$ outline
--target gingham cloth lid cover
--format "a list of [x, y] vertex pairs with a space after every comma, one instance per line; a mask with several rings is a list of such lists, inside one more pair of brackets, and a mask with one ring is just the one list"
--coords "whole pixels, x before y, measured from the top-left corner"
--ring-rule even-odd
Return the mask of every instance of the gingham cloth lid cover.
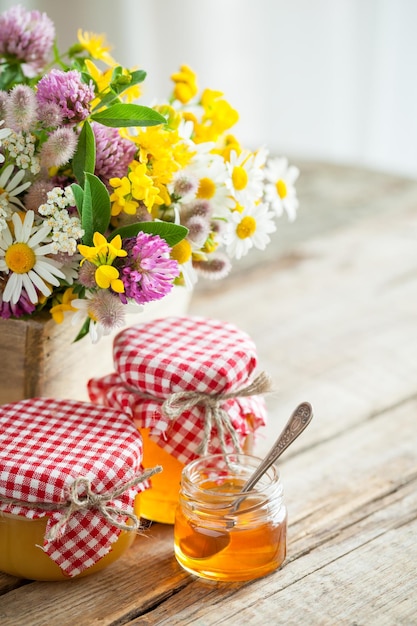
[[[203, 438], [205, 407], [196, 406], [182, 414], [180, 418], [169, 421], [161, 412], [162, 402], [174, 393], [182, 391], [200, 392], [214, 394], [233, 392], [247, 385], [255, 371], [258, 361], [256, 347], [249, 335], [228, 322], [196, 316], [179, 316], [159, 319], [123, 330], [114, 339], [113, 351], [115, 372], [100, 378], [91, 379], [88, 383], [88, 389], [91, 400], [125, 411], [140, 428], [149, 428], [150, 436], [154, 441], [182, 463], [187, 463], [198, 456], [198, 450]], [[264, 400], [260, 395], [226, 400], [222, 405], [226, 410], [241, 443], [247, 435], [266, 423], [266, 409]], [[221, 444], [214, 427], [211, 437], [208, 453], [222, 453]], [[234, 450], [230, 435], [227, 441], [228, 452]], [[140, 393], [150, 395], [156, 399], [143, 398]]]
[[[67, 502], [68, 490], [75, 479], [82, 476], [90, 481], [92, 491], [97, 494], [109, 493], [142, 472], [142, 440], [131, 419], [116, 410], [99, 406], [86, 402], [45, 398], [36, 398], [0, 406], [0, 511], [32, 519], [48, 516], [46, 535], [62, 518], [63, 510], [48, 511], [2, 502], [2, 498], [34, 503], [63, 503]], [[67, 576], [74, 576], [95, 563], [109, 551], [121, 532], [97, 510], [77, 510], [69, 519], [56, 539], [44, 542], [43, 549]], [[135, 495], [147, 486], [145, 481], [130, 489], [108, 504], [132, 512]]]

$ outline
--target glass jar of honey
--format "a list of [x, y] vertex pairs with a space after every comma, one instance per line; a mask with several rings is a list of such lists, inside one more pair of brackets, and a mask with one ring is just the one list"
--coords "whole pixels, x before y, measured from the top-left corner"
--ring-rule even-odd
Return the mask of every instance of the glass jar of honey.
[[163, 466], [163, 471], [159, 474], [152, 477], [151, 488], [143, 492], [140, 496], [140, 505], [141, 517], [147, 520], [151, 520], [155, 522], [173, 524], [175, 517], [175, 513], [178, 502], [178, 496], [180, 487], [181, 475], [184, 464], [156, 443], [149, 435], [149, 429], [140, 429], [144, 445], [144, 453], [143, 462], [146, 466], [159, 465]]
[[62, 580], [91, 574], [109, 565], [123, 554], [133, 542], [139, 525], [140, 493], [149, 486], [148, 478], [162, 468], [144, 470], [142, 466], [142, 438], [130, 418], [116, 410], [81, 401], [46, 398], [33, 398], [0, 406], [0, 570], [11, 575], [38, 580]]
[[[0, 517], [0, 571], [22, 578], [44, 581], [51, 581], [68, 580], [68, 576], [60, 568], [40, 547], [43, 543], [48, 521], [47, 517], [31, 519], [16, 515], [2, 513]], [[130, 547], [137, 533], [125, 531], [121, 531], [120, 535], [112, 545], [110, 550], [95, 563], [73, 577], [80, 578], [102, 570], [120, 558]], [[139, 518], [139, 496], [135, 498], [134, 512]]]
[[185, 570], [202, 578], [223, 581], [243, 581], [258, 578], [270, 573], [282, 565], [286, 555], [287, 512], [283, 499], [283, 489], [278, 470], [274, 465], [265, 473], [252, 491], [239, 495], [242, 488], [260, 462], [257, 457], [246, 455], [224, 455], [218, 454], [198, 459], [187, 465], [182, 472], [180, 495], [175, 520], [174, 533], [175, 555], [178, 562]]

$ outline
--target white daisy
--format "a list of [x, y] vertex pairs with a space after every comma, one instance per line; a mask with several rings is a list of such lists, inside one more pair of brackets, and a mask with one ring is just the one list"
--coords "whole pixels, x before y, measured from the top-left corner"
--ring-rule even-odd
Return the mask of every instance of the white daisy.
[[229, 177], [226, 165], [222, 157], [218, 155], [211, 155], [211, 158], [204, 169], [199, 173], [199, 184], [196, 196], [199, 199], [209, 201], [213, 212], [213, 217], [227, 217], [231, 209], [234, 205], [227, 183]]
[[195, 143], [193, 139], [194, 127], [194, 123], [190, 120], [186, 120], [183, 118], [180, 123], [178, 127], [178, 134], [183, 140], [187, 145], [192, 153], [196, 154], [198, 157], [206, 155], [215, 147], [215, 143], [210, 141]]
[[[192, 248], [191, 243], [187, 240], [190, 247], [190, 254], [188, 259], [184, 262], [179, 264], [181, 275], [183, 279], [185, 287], [189, 290], [192, 290], [197, 281], [197, 275], [192, 265]], [[179, 211], [175, 212], [175, 224], [180, 224], [180, 220]]]
[[261, 203], [244, 209], [243, 211], [233, 211], [230, 216], [230, 222], [224, 237], [224, 241], [227, 248], [227, 254], [231, 257], [238, 259], [242, 258], [253, 247], [263, 250], [270, 241], [269, 233], [276, 231], [276, 226], [273, 220], [274, 216], [268, 209], [267, 205]]
[[80, 262], [83, 257], [77, 253], [72, 255], [66, 254], [57, 254], [56, 259], [60, 264], [60, 269], [64, 276], [64, 280], [67, 284], [72, 285], [77, 281]]
[[262, 168], [263, 168], [267, 161], [269, 154], [269, 153], [268, 149], [264, 147], [260, 147], [255, 153], [254, 151], [254, 161], [256, 166]]
[[[0, 128], [0, 149], [2, 144], [2, 140], [8, 137], [11, 133], [11, 129], [7, 128]], [[4, 162], [5, 158], [3, 154], [0, 151], [0, 164]], [[0, 126], [4, 125], [4, 120], [0, 120]]]
[[14, 165], [9, 163], [3, 170], [0, 175], [0, 195], [6, 198], [9, 202], [23, 208], [23, 205], [17, 196], [31, 185], [31, 181], [21, 182], [25, 176], [25, 170], [20, 170], [13, 176]]
[[65, 279], [64, 275], [59, 268], [59, 264], [45, 255], [53, 252], [52, 244], [39, 245], [45, 242], [50, 230], [49, 226], [45, 224], [34, 226], [34, 211], [27, 211], [23, 222], [18, 214], [14, 213], [12, 217], [14, 232], [13, 236], [8, 225], [0, 234], [0, 271], [5, 272], [9, 277], [3, 295], [3, 300], [16, 305], [24, 288], [31, 302], [36, 305], [39, 300], [37, 289], [45, 296], [49, 296], [52, 291], [50, 285], [59, 286], [58, 278]]
[[299, 205], [294, 184], [299, 175], [299, 171], [297, 167], [293, 166], [288, 166], [288, 161], [285, 157], [272, 159], [268, 162], [264, 170], [266, 182], [265, 187], [265, 199], [272, 207], [278, 216], [282, 215], [285, 210], [290, 221], [294, 221], [296, 217], [296, 213]]
[[7, 228], [7, 222], [10, 221], [13, 211], [12, 207], [4, 196], [0, 195], [0, 231], [1, 231]]
[[257, 201], [261, 198], [263, 191], [263, 166], [262, 159], [255, 158], [255, 155], [247, 151], [242, 151], [239, 155], [233, 150], [230, 155], [230, 160], [226, 164], [229, 175], [227, 185], [231, 194], [241, 206]]
[[184, 287], [188, 290], [192, 290], [197, 282], [198, 278], [197, 274], [194, 268], [192, 262], [191, 258], [186, 262], [179, 265], [180, 269], [182, 278], [184, 282]]

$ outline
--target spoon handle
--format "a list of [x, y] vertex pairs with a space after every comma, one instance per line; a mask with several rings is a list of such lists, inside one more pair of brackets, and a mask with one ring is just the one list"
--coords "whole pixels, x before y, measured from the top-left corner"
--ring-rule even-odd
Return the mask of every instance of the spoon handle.
[[304, 430], [310, 422], [313, 416], [313, 410], [311, 404], [304, 402], [297, 406], [280, 435], [262, 462], [240, 491], [244, 493], [251, 490], [265, 472], [279, 457], [287, 448]]

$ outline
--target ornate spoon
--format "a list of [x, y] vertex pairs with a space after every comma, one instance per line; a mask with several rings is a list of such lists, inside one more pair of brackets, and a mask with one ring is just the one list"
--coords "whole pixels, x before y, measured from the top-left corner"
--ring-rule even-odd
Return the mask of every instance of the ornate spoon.
[[[307, 402], [303, 402], [296, 407], [283, 430], [270, 450], [251, 476], [243, 486], [236, 500], [232, 505], [231, 510], [236, 511], [243, 500], [247, 497], [245, 494], [252, 489], [262, 476], [289, 446], [304, 430], [310, 422], [313, 416], [313, 410], [311, 405]], [[180, 541], [180, 546], [185, 554], [193, 555], [193, 558], [206, 558], [211, 557], [225, 548], [230, 543], [230, 536], [228, 531], [217, 531], [206, 529], [193, 525], [193, 534], [186, 537]], [[231, 524], [230, 529], [234, 526], [233, 520], [230, 520]]]

